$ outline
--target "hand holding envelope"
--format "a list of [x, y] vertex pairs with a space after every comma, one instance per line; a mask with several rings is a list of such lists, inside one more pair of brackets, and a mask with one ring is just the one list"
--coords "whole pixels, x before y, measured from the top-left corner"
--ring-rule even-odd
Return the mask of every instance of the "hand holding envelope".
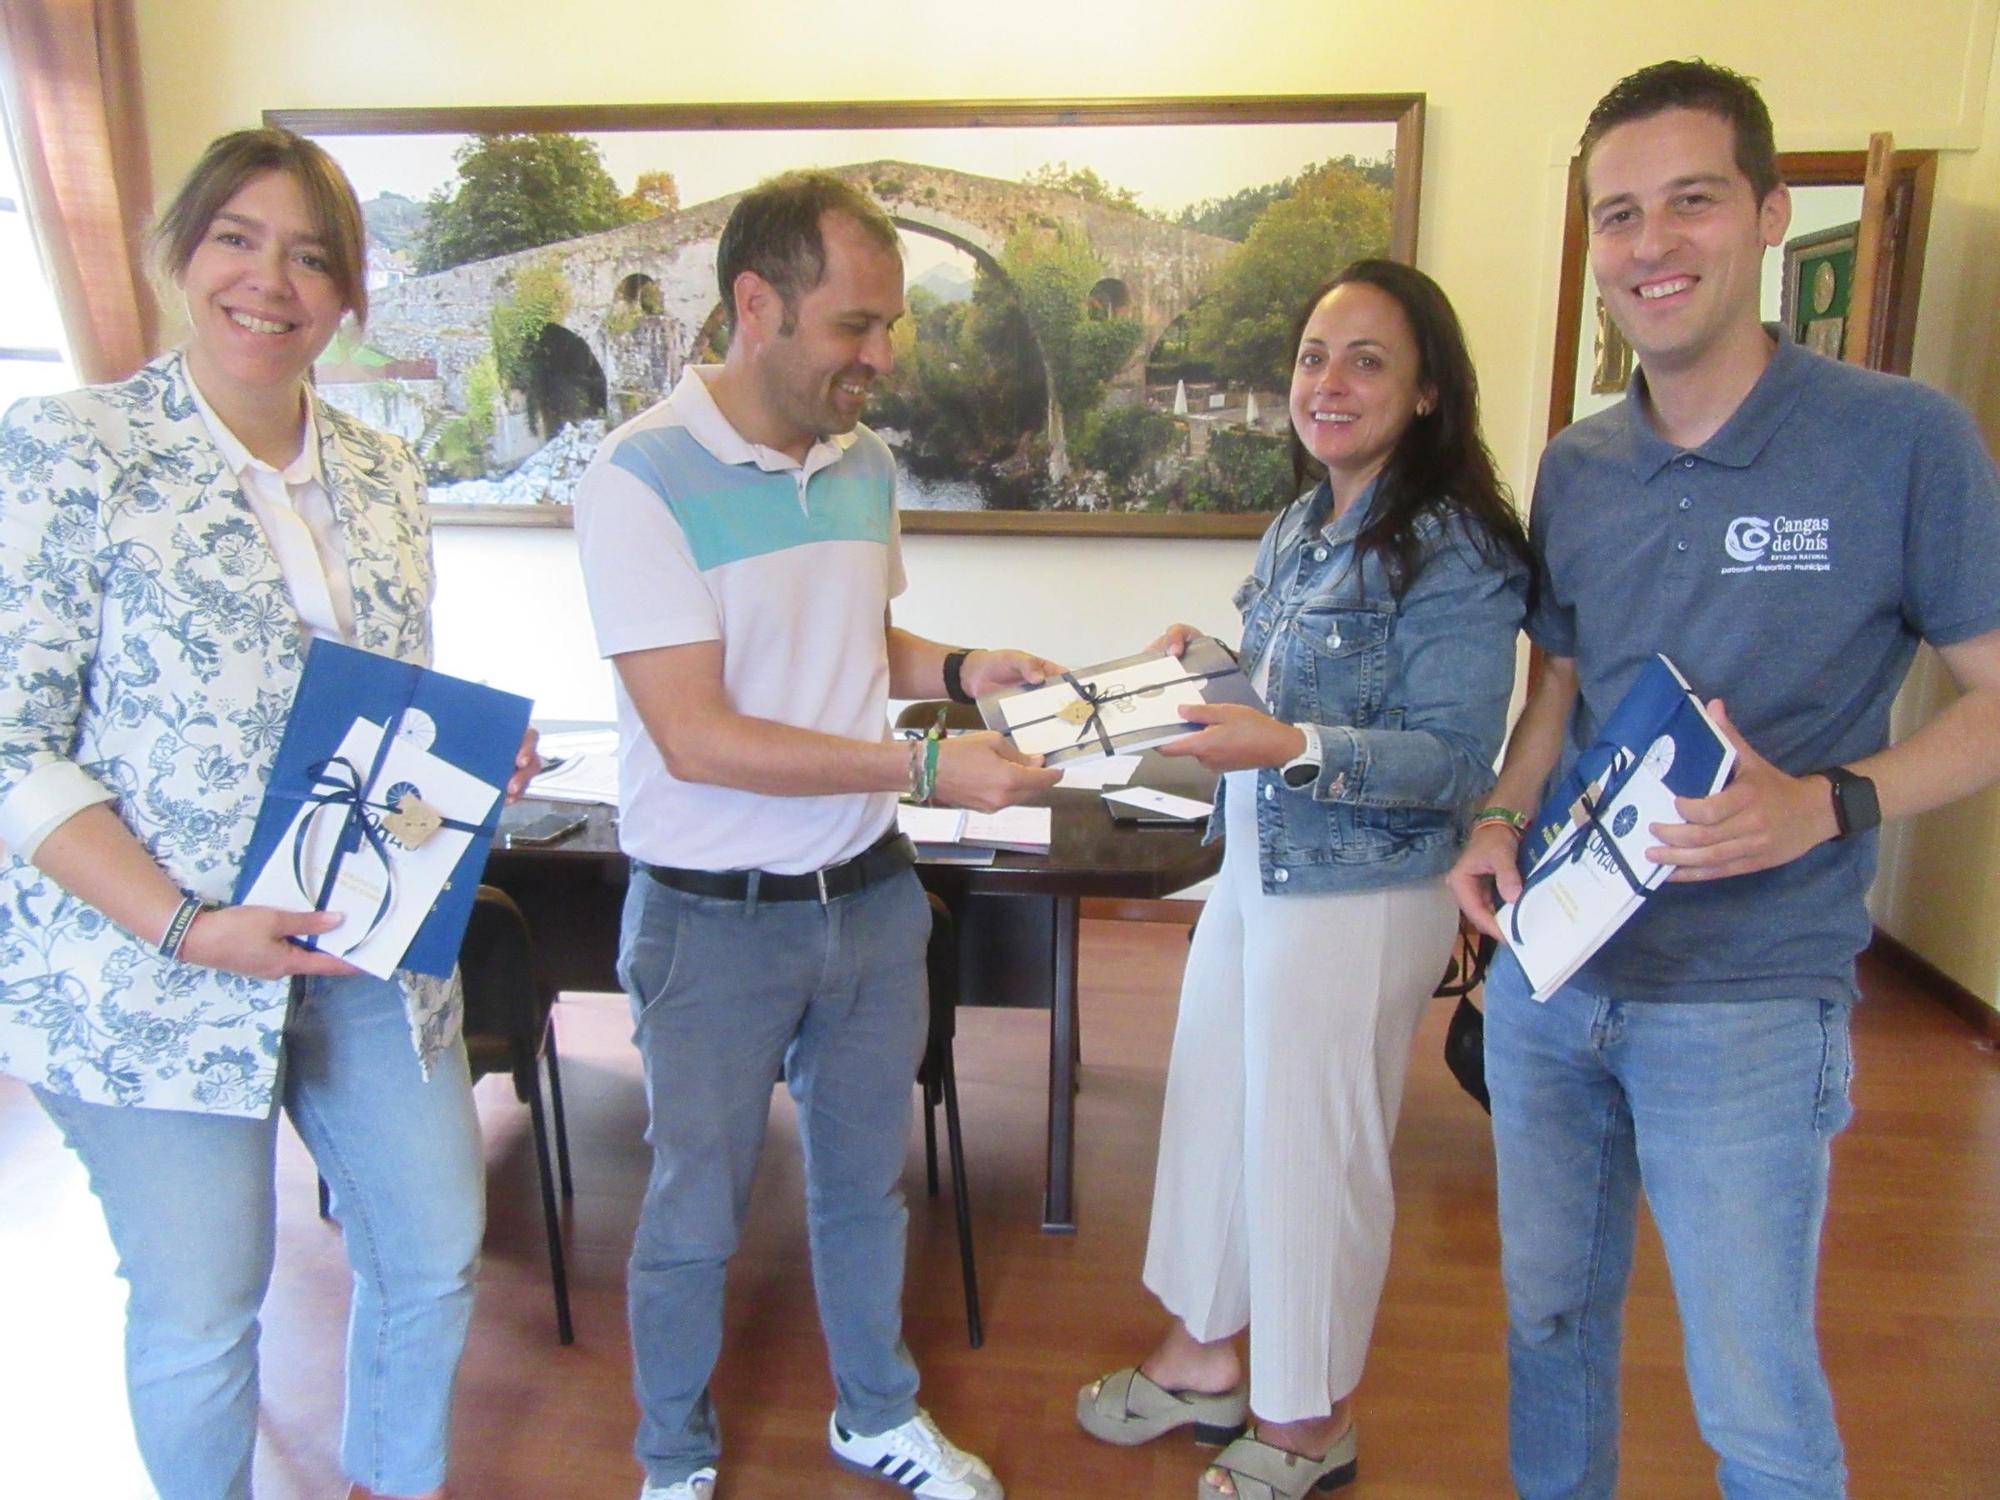
[[245, 898], [248, 903], [290, 909], [321, 909], [339, 915], [340, 926], [318, 936], [314, 946], [380, 978], [392, 974], [433, 903], [501, 795], [501, 790], [451, 765], [398, 734], [384, 743], [384, 726], [358, 717], [343, 736], [334, 757], [314, 767], [314, 796], [300, 807]]
[[452, 971], [497, 819], [503, 788], [523, 777], [535, 760], [528, 699], [325, 640], [314, 640], [234, 894], [239, 908], [335, 913], [341, 920], [329, 929], [322, 921], [295, 929], [302, 943], [383, 978], [400, 969], [441, 976]]
[[978, 704], [987, 725], [1005, 734], [1022, 754], [1040, 755], [1048, 766], [1145, 749], [1187, 735], [1197, 728], [1181, 711], [1192, 702], [1213, 705], [1239, 704], [1262, 711], [1264, 707], [1234, 659], [1221, 644], [1204, 636], [1183, 640], [1180, 655], [1157, 650], [1063, 673], [1048, 684], [982, 697]]

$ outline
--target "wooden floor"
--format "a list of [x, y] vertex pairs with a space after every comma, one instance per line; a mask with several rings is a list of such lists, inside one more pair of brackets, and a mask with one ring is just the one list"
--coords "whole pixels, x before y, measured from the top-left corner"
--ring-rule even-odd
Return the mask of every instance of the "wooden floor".
[[[1075, 1385], [1144, 1351], [1160, 1316], [1138, 1285], [1162, 1078], [1185, 934], [1170, 925], [1089, 921], [1083, 947], [1085, 1063], [1079, 1109], [1079, 1234], [1052, 1238], [1038, 1232], [1045, 1016], [977, 1011], [964, 1017], [959, 1054], [989, 1344], [966, 1347], [949, 1199], [923, 1200], [919, 1138], [912, 1132], [909, 1339], [926, 1373], [923, 1399], [955, 1437], [990, 1458], [1014, 1497], [1188, 1498], [1201, 1462], [1176, 1440], [1126, 1452], [1095, 1445], [1073, 1427]], [[1823, 1281], [1823, 1334], [1859, 1497], [2000, 1497], [2000, 1058], [1956, 1017], [1872, 966], [1859, 1027], [1858, 1121], [1838, 1145]], [[454, 1483], [464, 1500], [632, 1496], [637, 1487], [622, 1301], [623, 1266], [644, 1171], [642, 1103], [621, 999], [578, 995], [560, 1011], [578, 1186], [569, 1228], [579, 1342], [566, 1350], [555, 1342], [524, 1112], [499, 1079], [481, 1084], [494, 1217], [458, 1407]], [[1421, 1033], [1396, 1154], [1400, 1209], [1393, 1269], [1360, 1402], [1362, 1479], [1350, 1494], [1384, 1500], [1505, 1494], [1502, 1334], [1490, 1151], [1483, 1118], [1442, 1071], [1440, 1005]], [[96, 1205], [41, 1114], [19, 1087], [0, 1081], [0, 1284], [8, 1288], [0, 1370], [0, 1496], [127, 1500], [148, 1495], [133, 1449], [118, 1376], [119, 1294]], [[727, 1351], [715, 1385], [727, 1432], [724, 1499], [862, 1500], [894, 1491], [832, 1467], [822, 1437], [831, 1399], [803, 1251], [797, 1142], [780, 1093], [750, 1231], [732, 1278]], [[345, 1291], [338, 1235], [314, 1217], [311, 1167], [289, 1137], [283, 1150], [280, 1264], [267, 1310], [259, 1494], [266, 1500], [331, 1500], [345, 1493], [332, 1462]], [[1628, 1316], [1624, 1493], [1645, 1499], [1714, 1493], [1682, 1381], [1672, 1299], [1650, 1230], [1642, 1250]]]

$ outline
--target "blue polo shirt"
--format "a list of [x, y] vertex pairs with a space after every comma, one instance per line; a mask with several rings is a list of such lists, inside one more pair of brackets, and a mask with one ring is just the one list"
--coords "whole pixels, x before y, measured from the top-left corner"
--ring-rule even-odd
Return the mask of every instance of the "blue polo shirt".
[[[1643, 372], [1620, 405], [1569, 427], [1550, 444], [1540, 466], [1529, 528], [1547, 580], [1528, 632], [1550, 654], [1576, 659], [1580, 690], [1560, 775], [1655, 652], [1668, 654], [1703, 700], [1720, 696], [1751, 746], [1793, 775], [1860, 759], [1888, 743], [1891, 706], [1920, 639], [1947, 646], [2000, 628], [2000, 484], [1973, 422], [1953, 401], [1918, 383], [1831, 361], [1782, 342], [1763, 376], [1722, 429], [1698, 449], [1684, 450], [1660, 439], [1642, 414]], [[1578, 981], [1626, 998], [1669, 1001], [1729, 1001], [1797, 997], [1855, 1000], [1854, 957], [1872, 937], [1864, 898], [1875, 869], [1876, 836], [1826, 842], [1786, 866], [1726, 880], [1664, 885], [1586, 967]]]

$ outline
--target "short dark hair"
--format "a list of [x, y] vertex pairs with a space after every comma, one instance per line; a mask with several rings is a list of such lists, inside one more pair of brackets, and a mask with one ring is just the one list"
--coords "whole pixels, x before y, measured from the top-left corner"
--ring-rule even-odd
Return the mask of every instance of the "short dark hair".
[[306, 202], [342, 304], [362, 324], [367, 314], [365, 227], [355, 191], [341, 168], [320, 145], [282, 128], [268, 127], [229, 133], [211, 143], [160, 216], [152, 235], [156, 261], [170, 279], [179, 280], [220, 210], [254, 178], [268, 171], [283, 171], [297, 183]]
[[[1436, 397], [1426, 413], [1410, 422], [1384, 465], [1373, 502], [1354, 543], [1358, 557], [1374, 552], [1387, 572], [1394, 595], [1402, 596], [1424, 565], [1423, 517], [1430, 512], [1458, 513], [1469, 519], [1481, 550], [1496, 564], [1509, 555], [1535, 576], [1529, 542], [1481, 433], [1478, 381], [1460, 321], [1446, 294], [1430, 276], [1408, 265], [1385, 259], [1364, 259], [1352, 263], [1315, 290], [1294, 321], [1291, 346], [1296, 352], [1321, 301], [1342, 286], [1363, 283], [1396, 301], [1412, 333], [1418, 355], [1418, 383], [1432, 387]], [[1298, 487], [1326, 472], [1307, 450], [1295, 427], [1290, 440], [1294, 475]]]
[[766, 180], [744, 195], [733, 208], [717, 246], [717, 280], [726, 323], [733, 332], [737, 321], [733, 285], [744, 270], [756, 273], [778, 292], [786, 314], [783, 331], [790, 332], [799, 299], [825, 279], [826, 254], [820, 221], [829, 212], [842, 214], [879, 245], [901, 257], [901, 244], [894, 224], [874, 199], [831, 171], [791, 171]]
[[1582, 189], [1588, 206], [1588, 172], [1591, 155], [1604, 136], [1618, 126], [1646, 119], [1674, 107], [1715, 114], [1732, 127], [1735, 163], [1748, 180], [1759, 204], [1781, 184], [1770, 114], [1751, 77], [1697, 58], [1659, 62], [1620, 79], [1593, 108], [1579, 143], [1582, 166]]

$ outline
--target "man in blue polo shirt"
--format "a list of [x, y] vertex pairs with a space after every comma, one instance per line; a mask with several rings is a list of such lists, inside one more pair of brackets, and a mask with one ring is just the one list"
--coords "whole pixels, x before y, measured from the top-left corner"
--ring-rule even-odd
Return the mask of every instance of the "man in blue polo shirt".
[[[1494, 793], [1450, 879], [1467, 917], [1496, 937], [1492, 897], [1518, 895], [1517, 838], [1548, 780], [1585, 746], [1653, 652], [1673, 659], [1739, 748], [1739, 770], [1721, 794], [1677, 803], [1683, 822], [1656, 825], [1653, 857], [1676, 871], [1577, 976], [1542, 1003], [1504, 951], [1487, 982], [1486, 1059], [1496, 1142], [1509, 1338], [1511, 1467], [1523, 1497], [1610, 1497], [1616, 1489], [1620, 1323], [1641, 1190], [1662, 1234], [1684, 1330], [1687, 1371], [1698, 1419], [1729, 1497], [1842, 1496], [1845, 1468], [1813, 1322], [1831, 1139], [1849, 1119], [1849, 1027], [1879, 820], [1938, 808], [2000, 775], [2000, 489], [1975, 427], [1954, 403], [1915, 383], [1832, 362], [1774, 338], [1759, 321], [1760, 265], [1791, 217], [1764, 104], [1746, 78], [1700, 62], [1669, 62], [1625, 78], [1596, 106], [1581, 143], [1592, 265], [1600, 293], [1640, 360], [1625, 402], [1565, 430], [1543, 455], [1530, 526], [1547, 577], [1528, 631], [1541, 656]], [[1936, 646], [1963, 694], [1918, 732], [1887, 748], [1891, 703], [1920, 638]]]
[[858, 420], [872, 381], [891, 367], [890, 328], [905, 312], [897, 232], [876, 203], [832, 175], [802, 172], [763, 183], [737, 203], [718, 245], [718, 285], [732, 335], [723, 366], [688, 369], [669, 398], [609, 435], [578, 488], [575, 523], [599, 649], [615, 664], [621, 736], [621, 845], [634, 861], [619, 960], [645, 1068], [654, 1161], [632, 1253], [628, 1287], [645, 1500], [710, 1500], [722, 1441], [707, 1385], [721, 1346], [724, 1276], [743, 1224], [775, 1079], [781, 1068], [798, 1105], [814, 1281], [837, 1392], [828, 1438], [836, 1457], [929, 1500], [999, 1500], [1002, 1490], [985, 1464], [954, 1446], [916, 1404], [917, 1372], [900, 1335], [906, 1213], [900, 1189], [915, 1072], [925, 1039], [925, 951], [931, 915], [893, 812], [899, 791], [924, 790], [951, 804], [993, 810], [1041, 793], [1058, 780], [989, 734], [943, 741], [931, 761], [888, 735], [887, 698], [961, 698], [1043, 678], [1052, 665], [1020, 651], [955, 651], [892, 626], [888, 603], [903, 587], [892, 455]]

